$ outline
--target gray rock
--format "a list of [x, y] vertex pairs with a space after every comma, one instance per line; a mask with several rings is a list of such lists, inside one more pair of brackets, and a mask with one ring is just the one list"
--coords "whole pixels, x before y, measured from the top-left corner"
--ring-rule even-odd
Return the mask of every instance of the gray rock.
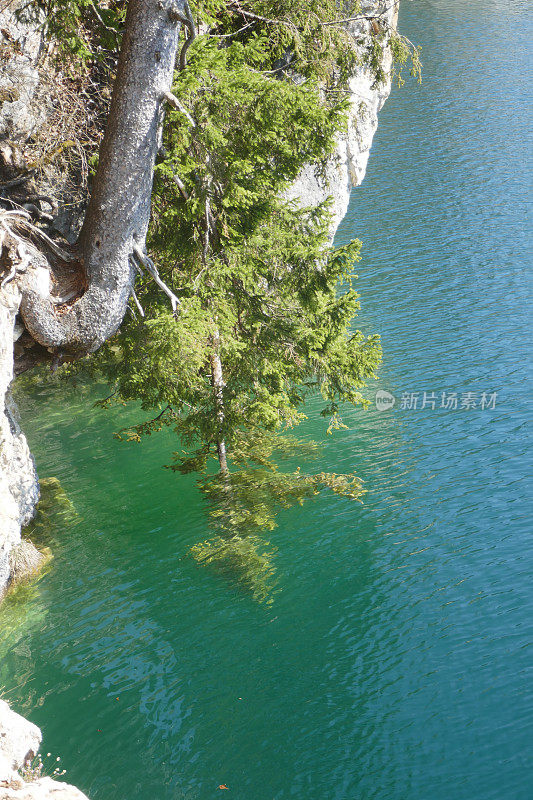
[[[41, 734], [39, 728], [13, 711], [5, 701], [0, 700], [0, 758], [13, 770], [17, 770], [38, 753], [41, 740]], [[4, 776], [0, 775], [0, 779]]]
[[42, 737], [39, 728], [13, 711], [5, 701], [0, 700], [0, 800], [88, 800], [86, 796], [74, 787], [45, 776], [29, 782], [23, 780], [18, 770], [22, 768], [37, 755]]
[[47, 560], [47, 556], [39, 551], [31, 541], [24, 539], [13, 547], [10, 554], [10, 583], [18, 583], [27, 579], [39, 573]]
[[37, 68], [37, 63], [42, 47], [42, 36], [39, 26], [34, 23], [19, 21], [13, 13], [13, 8], [23, 3], [11, 3], [10, 8], [0, 13], [0, 21], [2, 53], [2, 69], [0, 73], [0, 138], [16, 141], [24, 141], [44, 122], [46, 115], [43, 99], [39, 93], [39, 74]]
[[[349, 82], [351, 106], [346, 134], [338, 142], [336, 152], [326, 167], [325, 179], [319, 178], [313, 165], [306, 166], [285, 196], [289, 199], [297, 201], [302, 207], [314, 205], [331, 197], [333, 201], [330, 234], [332, 240], [348, 208], [351, 189], [363, 182], [374, 134], [378, 124], [378, 114], [390, 93], [392, 57], [389, 48], [385, 48], [383, 70], [390, 77], [382, 84], [374, 87], [374, 76], [368, 68], [361, 68]], [[373, 0], [365, 5], [369, 13], [382, 13], [382, 22], [394, 28], [396, 24], [397, 5], [389, 0]], [[370, 41], [370, 21], [360, 21], [351, 24], [350, 28], [361, 54]]]
[[39, 495], [38, 483], [34, 462], [25, 438], [18, 425], [15, 408], [8, 391], [13, 375], [13, 347], [15, 320], [21, 294], [13, 283], [8, 283], [0, 292], [0, 596], [9, 582], [11, 565], [10, 556], [11, 551], [21, 540], [21, 529], [32, 518]]

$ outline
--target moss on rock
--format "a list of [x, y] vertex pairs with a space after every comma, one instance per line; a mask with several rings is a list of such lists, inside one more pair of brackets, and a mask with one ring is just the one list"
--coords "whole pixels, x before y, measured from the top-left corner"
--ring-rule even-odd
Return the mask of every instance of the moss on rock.
[[52, 554], [49, 548], [45, 548], [40, 552], [31, 541], [27, 539], [23, 539], [20, 543], [13, 548], [10, 554], [10, 586], [31, 578], [39, 574], [43, 568], [52, 559]]

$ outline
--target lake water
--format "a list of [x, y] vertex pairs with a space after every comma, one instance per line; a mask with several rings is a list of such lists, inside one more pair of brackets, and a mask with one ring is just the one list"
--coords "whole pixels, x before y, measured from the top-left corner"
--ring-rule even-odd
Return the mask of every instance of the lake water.
[[396, 396], [394, 410], [345, 413], [350, 430], [327, 438], [315, 407], [304, 433], [325, 442], [321, 468], [360, 474], [368, 490], [363, 506], [331, 496], [282, 514], [272, 540], [278, 590], [270, 605], [255, 603], [237, 587], [197, 567], [188, 555], [189, 547], [207, 536], [205, 508], [192, 480], [161, 470], [175, 444], [168, 436], [153, 437], [140, 447], [118, 444], [111, 436], [126, 412], [96, 412], [84, 397], [64, 399], [48, 389], [23, 401], [24, 422], [41, 474], [58, 476], [77, 508], [78, 523], [55, 538], [53, 566], [24, 603], [9, 601], [0, 610], [0, 683], [16, 708], [30, 716], [46, 732], [42, 751], [60, 755], [69, 779], [96, 800], [205, 800], [225, 795], [236, 800], [525, 800], [531, 796], [531, 616], [531, 458], [525, 429], [532, 416], [529, 359], [531, 355], [529, 202], [531, 182], [529, 54], [532, 28], [528, 2], [496, 0], [402, 0], [401, 30], [423, 46], [424, 84], [396, 91], [383, 109], [365, 183], [355, 192], [337, 241], [358, 235], [365, 241], [359, 283], [363, 304], [359, 327], [382, 335], [385, 359], [377, 387]]

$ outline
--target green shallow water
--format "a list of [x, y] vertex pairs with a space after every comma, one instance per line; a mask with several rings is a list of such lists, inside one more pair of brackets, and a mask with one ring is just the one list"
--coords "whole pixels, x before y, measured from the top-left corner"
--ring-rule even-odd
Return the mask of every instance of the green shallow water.
[[[193, 482], [161, 469], [174, 445], [169, 437], [155, 436], [140, 447], [119, 444], [110, 436], [132, 411], [96, 412], [84, 395], [65, 397], [45, 388], [22, 400], [24, 422], [41, 474], [58, 476], [79, 513], [72, 527], [53, 535], [54, 565], [35, 588], [0, 609], [0, 683], [15, 706], [45, 730], [44, 750], [60, 755], [68, 777], [95, 800], [201, 800], [219, 797], [223, 783], [234, 800], [449, 800], [526, 800], [530, 795], [531, 690], [530, 485], [531, 461], [525, 427], [531, 420], [529, 270], [530, 171], [528, 110], [532, 96], [527, 71], [531, 25], [526, 2], [495, 0], [403, 0], [402, 30], [424, 46], [425, 83], [393, 94], [382, 113], [365, 183], [356, 191], [337, 240], [361, 235], [365, 254], [359, 270], [363, 306], [360, 327], [382, 333], [385, 361], [378, 386], [398, 397], [394, 410], [346, 413], [350, 431], [329, 438], [314, 407], [303, 434], [325, 441], [320, 469], [357, 471], [368, 489], [363, 506], [332, 497], [283, 513], [271, 537], [278, 590], [271, 605], [254, 603], [236, 587], [194, 566], [187, 549], [207, 536], [205, 509]], [[439, 408], [441, 392], [475, 393], [478, 407], [455, 410]], [[494, 409], [478, 408], [482, 393], [498, 393]], [[418, 409], [400, 408], [403, 393], [418, 394]], [[424, 391], [437, 397], [436, 408], [420, 408]]]

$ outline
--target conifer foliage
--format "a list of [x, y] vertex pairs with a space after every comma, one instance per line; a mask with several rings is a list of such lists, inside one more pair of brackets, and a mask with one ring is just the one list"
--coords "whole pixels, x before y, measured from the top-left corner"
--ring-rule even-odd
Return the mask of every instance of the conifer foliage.
[[[323, 415], [329, 419], [329, 431], [341, 425], [337, 412], [341, 403], [365, 404], [360, 391], [380, 363], [380, 338], [354, 329], [359, 297], [351, 284], [361, 245], [357, 239], [342, 248], [330, 248], [328, 203], [304, 209], [284, 199], [284, 193], [307, 163], [321, 173], [347, 123], [347, 83], [362, 58], [345, 26], [333, 24], [340, 16], [337, 2], [327, 0], [208, 0], [184, 5], [180, 51], [156, 174], [149, 251], [154, 261], [139, 253], [139, 273], [131, 316], [92, 362], [116, 387], [111, 402], [139, 401], [150, 418], [117, 434], [119, 438], [137, 441], [169, 425], [177, 433], [177, 449], [169, 468], [179, 473], [200, 472], [199, 485], [211, 504], [217, 535], [193, 548], [194, 558], [225, 573], [229, 570], [258, 599], [268, 598], [272, 579], [271, 552], [259, 533], [274, 528], [277, 508], [302, 502], [325, 488], [356, 500], [363, 492], [357, 476], [280, 470], [280, 459], [299, 450], [312, 451], [289, 433], [304, 417], [305, 400], [318, 393], [323, 399]], [[391, 33], [377, 26], [365, 59], [370, 64]], [[342, 17], [355, 17], [363, 12], [358, 3], [343, 7]]]

